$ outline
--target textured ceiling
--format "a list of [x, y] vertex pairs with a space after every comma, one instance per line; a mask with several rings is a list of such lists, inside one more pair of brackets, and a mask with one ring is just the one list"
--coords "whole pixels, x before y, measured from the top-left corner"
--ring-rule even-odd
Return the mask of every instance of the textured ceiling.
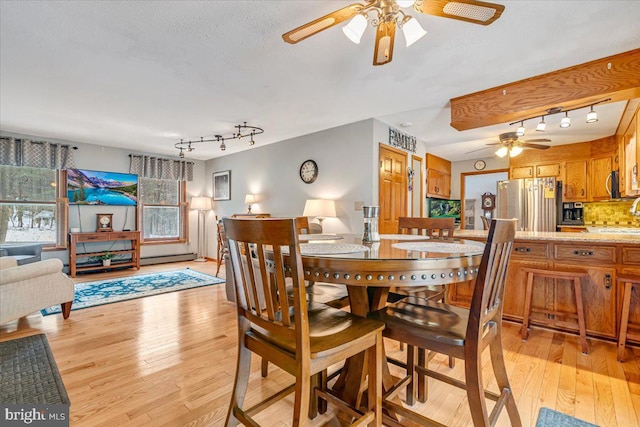
[[[346, 1], [213, 1], [209, 2], [115, 1], [0, 1], [0, 130], [175, 155], [174, 143], [181, 139], [232, 133], [235, 125], [244, 121], [265, 128], [265, 133], [257, 138], [255, 147], [373, 117], [399, 129], [402, 122], [413, 122], [413, 126], [401, 129], [426, 142], [430, 151], [454, 160], [492, 155], [490, 150], [464, 154], [496, 140], [496, 134], [514, 129], [505, 125], [460, 132], [450, 127], [448, 102], [451, 98], [640, 47], [640, 1], [501, 1], [507, 8], [499, 20], [487, 27], [433, 16], [414, 14], [429, 34], [407, 49], [402, 34], [398, 34], [392, 63], [378, 67], [372, 66], [374, 32], [368, 28], [360, 45], [349, 42], [338, 25], [293, 46], [282, 42], [282, 33], [350, 3]], [[583, 141], [613, 134], [625, 103], [619, 103], [598, 108], [601, 118], [597, 124], [582, 125], [587, 111], [577, 111], [572, 128], [561, 132], [557, 126], [561, 116], [550, 118], [547, 134], [555, 144]], [[249, 148], [246, 141], [231, 141], [223, 154], [217, 144], [206, 144], [187, 156], [205, 160]]]

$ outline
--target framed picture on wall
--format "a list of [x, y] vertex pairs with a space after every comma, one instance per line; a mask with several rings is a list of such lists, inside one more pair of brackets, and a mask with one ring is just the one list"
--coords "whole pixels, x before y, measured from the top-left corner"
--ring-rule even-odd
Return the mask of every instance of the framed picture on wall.
[[213, 173], [213, 200], [230, 200], [230, 170]]

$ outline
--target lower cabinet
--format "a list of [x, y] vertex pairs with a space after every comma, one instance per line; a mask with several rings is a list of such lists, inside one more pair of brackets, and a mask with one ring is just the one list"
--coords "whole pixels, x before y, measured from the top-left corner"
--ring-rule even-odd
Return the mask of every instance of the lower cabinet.
[[[613, 338], [617, 337], [616, 271], [615, 267], [578, 267], [574, 264], [564, 264], [556, 263], [555, 268], [560, 269], [583, 270], [587, 272], [588, 276], [581, 284], [587, 334], [594, 336], [599, 336], [607, 338]], [[557, 287], [554, 303], [558, 309], [564, 311], [575, 312], [576, 308], [575, 298], [567, 282], [567, 286]], [[574, 328], [567, 327], [576, 331], [578, 327]]]
[[[524, 312], [526, 289], [527, 275], [521, 270], [526, 267], [535, 268], [550, 269], [550, 264], [548, 261], [519, 259], [515, 257], [511, 258], [507, 272], [506, 284], [503, 309], [505, 318], [512, 320], [522, 321], [524, 316]], [[540, 308], [546, 308], [547, 292], [547, 288], [544, 279], [535, 278], [533, 290], [532, 303], [533, 307]]]

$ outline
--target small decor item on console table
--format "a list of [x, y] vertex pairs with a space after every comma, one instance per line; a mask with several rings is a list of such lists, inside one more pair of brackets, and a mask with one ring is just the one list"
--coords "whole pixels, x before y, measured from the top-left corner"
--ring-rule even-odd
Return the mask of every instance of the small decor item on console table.
[[113, 214], [104, 214], [98, 213], [97, 216], [97, 231], [106, 231], [110, 232], [113, 231], [112, 220], [112, 218]]

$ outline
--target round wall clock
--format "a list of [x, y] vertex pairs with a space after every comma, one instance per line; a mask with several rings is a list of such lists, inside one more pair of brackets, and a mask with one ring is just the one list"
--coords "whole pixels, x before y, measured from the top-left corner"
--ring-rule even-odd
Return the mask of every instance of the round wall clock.
[[481, 160], [477, 160], [474, 164], [474, 168], [477, 170], [481, 170], [485, 169], [486, 165], [485, 161]]
[[317, 163], [313, 160], [309, 159], [309, 160], [304, 161], [300, 167], [300, 177], [302, 181], [308, 184], [313, 183], [317, 179], [318, 173], [318, 168]]

